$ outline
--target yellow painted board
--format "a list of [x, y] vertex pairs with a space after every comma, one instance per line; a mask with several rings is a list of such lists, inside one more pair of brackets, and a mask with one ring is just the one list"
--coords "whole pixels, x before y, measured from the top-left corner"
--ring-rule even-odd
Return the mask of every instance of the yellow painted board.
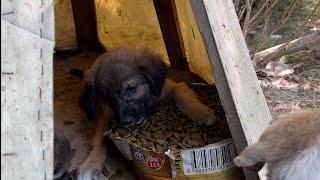
[[54, 0], [55, 20], [55, 49], [58, 50], [69, 50], [76, 49], [77, 47], [77, 41], [75, 25], [74, 20], [71, 3], [71, 0]]
[[180, 38], [182, 38], [182, 42], [184, 47], [185, 55], [188, 59], [189, 65], [191, 71], [197, 74], [204, 79], [209, 83], [214, 83], [214, 78], [210, 62], [200, 33], [195, 21], [192, 10], [190, 4], [188, 0], [174, 0], [174, 9], [177, 23], [177, 27], [181, 34]]
[[[165, 62], [169, 65], [169, 61], [161, 31], [154, 5], [152, 0], [138, 0], [134, 1], [118, 0], [95, 0], [95, 4], [99, 39], [103, 46], [108, 50], [125, 47], [145, 48], [146, 47], [155, 52], [160, 53], [163, 57]], [[177, 23], [177, 27], [180, 32], [180, 36], [184, 52], [188, 60], [191, 71], [195, 72], [208, 82], [213, 84], [214, 80], [210, 62], [206, 52], [202, 38], [195, 21], [189, 1], [183, 0], [174, 0], [175, 12]]]
[[161, 54], [165, 62], [169, 65], [169, 61], [161, 31], [154, 6], [153, 1], [151, 0], [95, 0], [95, 4], [99, 39], [102, 45], [108, 50], [125, 47], [144, 48], [148, 48], [152, 51]]

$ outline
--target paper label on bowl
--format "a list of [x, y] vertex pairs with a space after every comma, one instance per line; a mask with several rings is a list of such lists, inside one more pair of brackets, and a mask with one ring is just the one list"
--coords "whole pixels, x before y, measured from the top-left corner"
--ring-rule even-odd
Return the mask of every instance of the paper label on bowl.
[[235, 158], [235, 150], [234, 145], [232, 140], [227, 140], [222, 143], [211, 145], [213, 146], [206, 146], [206, 147], [190, 149], [186, 150], [182, 150], [183, 171], [185, 175], [206, 174], [214, 173], [229, 169], [229, 168], [234, 167], [233, 159]]

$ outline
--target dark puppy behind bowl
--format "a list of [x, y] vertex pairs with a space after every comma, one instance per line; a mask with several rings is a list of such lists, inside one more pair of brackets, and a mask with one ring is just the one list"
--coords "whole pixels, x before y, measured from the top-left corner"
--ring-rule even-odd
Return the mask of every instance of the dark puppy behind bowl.
[[57, 180], [72, 180], [69, 172], [68, 169], [71, 164], [70, 162], [71, 160], [74, 156], [76, 152], [75, 149], [71, 149], [71, 145], [68, 139], [61, 132], [55, 131], [54, 134], [54, 179]]

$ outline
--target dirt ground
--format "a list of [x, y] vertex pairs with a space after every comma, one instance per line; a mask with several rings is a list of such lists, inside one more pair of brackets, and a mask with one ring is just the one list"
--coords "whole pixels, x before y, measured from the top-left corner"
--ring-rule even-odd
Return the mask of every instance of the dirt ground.
[[[271, 114], [274, 115], [299, 109], [314, 108], [320, 108], [320, 44], [313, 46], [308, 46], [308, 48], [279, 58], [271, 58], [277, 67], [271, 70], [267, 70], [267, 75], [263, 73], [258, 73], [258, 77], [270, 110]], [[263, 50], [273, 47], [280, 44], [289, 42], [295, 39], [320, 30], [320, 9], [318, 0], [303, 0], [299, 1], [277, 1], [276, 5], [269, 12], [269, 21], [266, 14], [259, 16], [251, 26], [246, 40], [251, 55]], [[296, 2], [296, 6], [292, 10], [290, 16], [287, 16], [287, 21], [283, 21], [282, 17], [289, 12], [289, 6]], [[257, 12], [260, 6], [258, 5], [252, 11], [252, 15]], [[283, 25], [279, 30], [274, 30], [279, 28], [279, 24]], [[273, 75], [279, 73], [283, 72], [283, 75]], [[255, 1], [259, 4], [263, 1]]]
[[287, 64], [288, 68], [293, 70], [293, 73], [285, 75], [278, 77], [269, 76], [269, 77], [262, 76], [258, 74], [258, 77], [266, 99], [271, 113], [273, 115], [277, 115], [281, 113], [288, 112], [299, 109], [316, 108], [320, 108], [320, 49], [316, 49], [300, 53], [296, 55], [297, 58], [295, 62]]

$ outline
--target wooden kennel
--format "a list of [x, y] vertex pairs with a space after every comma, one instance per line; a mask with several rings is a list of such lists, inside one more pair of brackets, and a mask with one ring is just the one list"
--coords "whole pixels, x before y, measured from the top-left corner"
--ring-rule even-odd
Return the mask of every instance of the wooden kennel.
[[[258, 82], [233, 5], [232, 0], [140, 0], [136, 1], [112, 0], [105, 1], [97, 0], [88, 1], [64, 0], [29, 0], [12, 1], [6, 0], [2, 2], [1, 13], [1, 108], [1, 161], [2, 179], [53, 179], [53, 58], [54, 46], [58, 50], [65, 50], [79, 48], [86, 50], [96, 49], [101, 45], [107, 49], [112, 49], [125, 46], [138, 47], [147, 47], [163, 55], [165, 61], [173, 67], [183, 69], [189, 69], [199, 75], [209, 83], [215, 82], [227, 117], [228, 122], [237, 151], [241, 152], [245, 147], [257, 141], [259, 136], [267, 126], [271, 118], [264, 96]], [[245, 171], [246, 179], [257, 179], [259, 175]]]

